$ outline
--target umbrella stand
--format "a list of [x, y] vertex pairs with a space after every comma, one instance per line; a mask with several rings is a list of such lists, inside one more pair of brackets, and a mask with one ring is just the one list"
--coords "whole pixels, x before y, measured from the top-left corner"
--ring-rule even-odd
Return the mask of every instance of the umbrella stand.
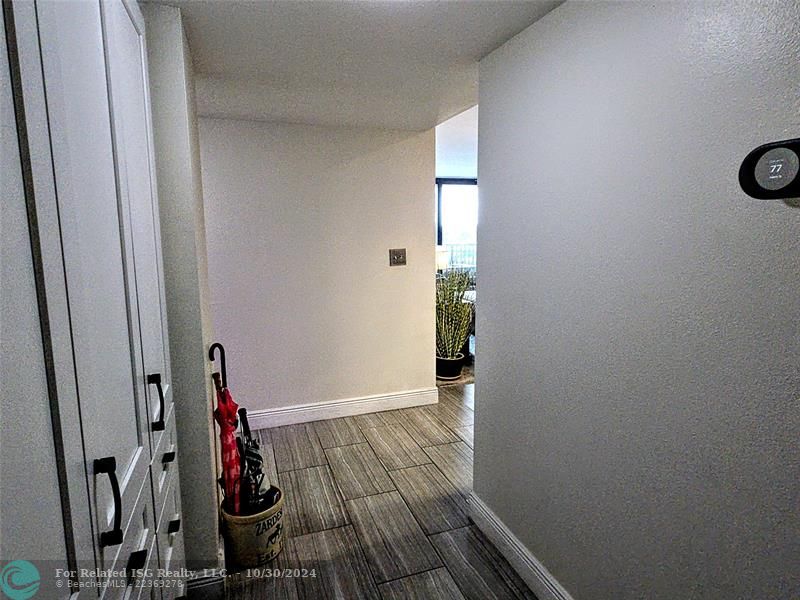
[[[263, 463], [258, 441], [252, 437], [245, 408], [240, 409], [233, 399], [227, 386], [225, 351], [221, 344], [215, 343], [209, 349], [209, 359], [213, 362], [218, 351], [221, 371], [212, 373], [216, 394], [217, 406], [214, 410], [214, 418], [219, 425], [222, 461], [222, 477], [218, 479], [223, 495], [221, 515], [224, 526], [223, 532], [227, 548], [234, 563], [241, 567], [252, 567], [266, 564], [280, 552], [283, 546], [283, 499], [281, 490], [268, 482], [264, 472]], [[242, 428], [241, 438], [235, 435], [240, 421]]]

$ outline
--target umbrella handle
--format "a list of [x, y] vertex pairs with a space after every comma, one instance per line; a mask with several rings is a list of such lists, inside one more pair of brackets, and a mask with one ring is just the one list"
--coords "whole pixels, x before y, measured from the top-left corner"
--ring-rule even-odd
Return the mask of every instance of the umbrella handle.
[[238, 413], [242, 426], [244, 436], [248, 441], [252, 439], [249, 423], [247, 416], [247, 412], [245, 408], [239, 408]]
[[222, 383], [222, 388], [227, 388], [227, 374], [225, 353], [225, 349], [221, 343], [213, 343], [209, 349], [208, 357], [211, 362], [215, 362], [215, 351], [219, 350], [220, 367]]
[[212, 372], [212, 379], [214, 383], [215, 389], [219, 395], [223, 391], [224, 390], [221, 379], [221, 376], [219, 372]]

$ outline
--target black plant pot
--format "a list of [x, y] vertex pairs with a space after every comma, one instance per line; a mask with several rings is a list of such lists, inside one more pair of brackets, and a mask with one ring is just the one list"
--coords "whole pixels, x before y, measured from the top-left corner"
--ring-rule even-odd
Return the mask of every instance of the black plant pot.
[[436, 359], [436, 378], [440, 380], [455, 380], [460, 378], [463, 365], [464, 355], [460, 353], [454, 358], [445, 358], [437, 356]]

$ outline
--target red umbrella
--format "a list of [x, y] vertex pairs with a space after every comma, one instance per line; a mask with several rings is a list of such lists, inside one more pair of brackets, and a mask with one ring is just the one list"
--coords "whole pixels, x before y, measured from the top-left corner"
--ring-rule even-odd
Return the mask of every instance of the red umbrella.
[[234, 514], [238, 514], [240, 510], [240, 498], [239, 494], [240, 476], [240, 457], [236, 442], [235, 432], [237, 427], [237, 416], [238, 406], [233, 400], [229, 390], [221, 385], [218, 376], [214, 378], [217, 389], [217, 407], [214, 412], [214, 417], [220, 427], [220, 434], [222, 465], [224, 490], [226, 498], [227, 507]]

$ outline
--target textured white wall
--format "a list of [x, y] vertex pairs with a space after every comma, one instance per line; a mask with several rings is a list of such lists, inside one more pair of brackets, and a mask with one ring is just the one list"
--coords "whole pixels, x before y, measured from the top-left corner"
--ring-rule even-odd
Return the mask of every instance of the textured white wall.
[[[353, 129], [341, 129], [201, 118], [200, 133], [212, 310], [216, 334], [227, 350], [229, 384], [236, 400], [251, 410], [282, 407], [434, 387], [434, 131], [424, 133]], [[408, 267], [388, 267], [388, 248], [407, 247]]]
[[210, 315], [200, 162], [191, 56], [185, 37], [180, 9], [145, 2], [142, 8], [146, 20], [151, 94], [165, 286], [168, 318], [171, 365], [181, 459], [180, 467], [182, 504], [187, 565], [191, 568], [215, 568], [219, 560], [216, 434], [211, 413], [212, 388], [207, 350], [213, 340]]
[[481, 62], [479, 155], [480, 205], [475, 491], [578, 600], [800, 598], [800, 444], [800, 340], [799, 336], [800, 210], [779, 202], [748, 199], [736, 183], [742, 158], [760, 143], [800, 136], [800, 3], [565, 3]]

